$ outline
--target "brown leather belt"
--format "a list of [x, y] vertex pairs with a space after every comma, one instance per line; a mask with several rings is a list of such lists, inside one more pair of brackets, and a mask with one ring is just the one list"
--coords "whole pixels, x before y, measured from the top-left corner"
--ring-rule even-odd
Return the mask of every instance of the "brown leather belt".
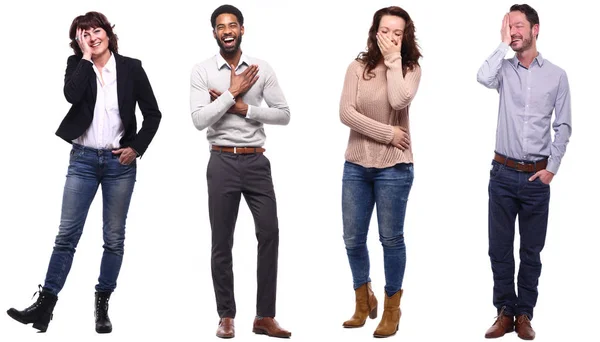
[[496, 153], [494, 157], [495, 161], [515, 170], [522, 172], [536, 172], [545, 169], [547, 165], [548, 159], [544, 159], [537, 161], [520, 161], [508, 158], [503, 156]]
[[248, 154], [261, 153], [265, 152], [265, 149], [261, 147], [230, 147], [218, 146], [212, 145], [212, 150], [216, 151], [223, 152], [238, 154]]

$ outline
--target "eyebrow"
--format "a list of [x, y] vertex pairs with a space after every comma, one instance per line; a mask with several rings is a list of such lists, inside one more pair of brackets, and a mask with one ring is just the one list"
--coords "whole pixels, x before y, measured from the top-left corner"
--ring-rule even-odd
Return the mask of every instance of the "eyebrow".
[[233, 25], [231, 24], [239, 25], [239, 23], [235, 21], [231, 21], [233, 22], [223, 23], [217, 24], [216, 27], [224, 26]]
[[[380, 29], [385, 29], [390, 30], [388, 27], [382, 26], [381, 25]], [[397, 29], [393, 31], [397, 31], [404, 32], [404, 30], [402, 29]]]

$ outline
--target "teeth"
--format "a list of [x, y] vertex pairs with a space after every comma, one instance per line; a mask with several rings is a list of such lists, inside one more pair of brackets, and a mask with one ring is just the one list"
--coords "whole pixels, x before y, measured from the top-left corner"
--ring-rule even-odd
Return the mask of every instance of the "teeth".
[[224, 39], [225, 42], [229, 42], [235, 40], [231, 37], [227, 38]]

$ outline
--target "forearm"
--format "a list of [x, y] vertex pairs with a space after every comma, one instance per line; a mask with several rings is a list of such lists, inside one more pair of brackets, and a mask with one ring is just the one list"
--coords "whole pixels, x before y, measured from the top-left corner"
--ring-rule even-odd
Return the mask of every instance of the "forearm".
[[481, 84], [488, 88], [497, 89], [499, 84], [499, 73], [505, 56], [509, 49], [509, 45], [503, 42], [501, 42], [494, 52], [486, 59], [478, 71], [477, 77], [477, 81]]
[[287, 125], [290, 120], [290, 111], [288, 106], [280, 107], [264, 107], [252, 106], [248, 105], [248, 113], [246, 114], [246, 118], [254, 120], [260, 122], [264, 124], [281, 125]]
[[78, 62], [72, 59], [69, 59], [66, 72], [65, 73], [65, 82], [63, 90], [66, 100], [72, 104], [78, 103], [82, 98], [86, 88], [88, 86], [90, 78], [95, 77], [95, 74], [93, 70], [93, 64], [89, 61], [81, 58]]
[[392, 141], [394, 133], [392, 126], [378, 122], [358, 112], [352, 107], [347, 105], [340, 108], [340, 116], [341, 122], [353, 130], [378, 142], [384, 144], [388, 144]]
[[214, 124], [226, 113], [229, 108], [235, 104], [233, 97], [228, 91], [226, 91], [213, 101], [209, 102], [210, 96], [208, 93], [204, 94], [195, 94], [192, 91], [191, 102], [191, 112], [193, 123], [198, 130], [202, 130]]
[[190, 109], [193, 122], [195, 126], [198, 130], [202, 130], [217, 122], [227, 111], [229, 108], [235, 104], [235, 100], [229, 91], [226, 91], [213, 101], [211, 103], [211, 96], [207, 84], [207, 76], [201, 68], [194, 68], [191, 75], [190, 82]]
[[551, 146], [551, 155], [548, 162], [546, 169], [554, 174], [558, 172], [563, 156], [565, 155], [571, 131], [570, 127], [565, 126], [555, 131], [555, 138]]
[[393, 109], [400, 110], [407, 107], [411, 102], [418, 89], [421, 76], [421, 70], [419, 66], [415, 66], [404, 75], [401, 54], [399, 52], [386, 55], [383, 61], [388, 68], [387, 73], [387, 90], [389, 102]]

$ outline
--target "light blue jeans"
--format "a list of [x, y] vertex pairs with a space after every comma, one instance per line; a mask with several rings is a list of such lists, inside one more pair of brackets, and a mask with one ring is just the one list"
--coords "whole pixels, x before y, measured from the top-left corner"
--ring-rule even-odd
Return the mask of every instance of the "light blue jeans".
[[91, 204], [100, 185], [102, 186], [103, 208], [103, 228], [104, 250], [101, 263], [100, 274], [95, 290], [103, 292], [112, 292], [116, 287], [117, 278], [121, 267], [124, 251], [125, 223], [136, 179], [136, 163], [135, 159], [130, 165], [124, 165], [119, 162], [119, 156], [113, 154], [111, 150], [98, 150], [73, 144], [63, 195], [60, 225], [46, 275], [44, 289], [56, 295], [60, 292], [64, 285], [72, 264], [75, 251], [83, 230], [87, 215]]
[[366, 242], [372, 214], [375, 204], [377, 209], [377, 220], [379, 227], [379, 237], [384, 253], [385, 289], [387, 296], [392, 296], [401, 289], [405, 270], [406, 258], [406, 251], [403, 233], [404, 229], [404, 221], [407, 203], [414, 176], [413, 163], [402, 163], [386, 168], [367, 168], [345, 161], [343, 177], [342, 198], [343, 236], [353, 278], [353, 285], [355, 289], [370, 281], [370, 261]]

